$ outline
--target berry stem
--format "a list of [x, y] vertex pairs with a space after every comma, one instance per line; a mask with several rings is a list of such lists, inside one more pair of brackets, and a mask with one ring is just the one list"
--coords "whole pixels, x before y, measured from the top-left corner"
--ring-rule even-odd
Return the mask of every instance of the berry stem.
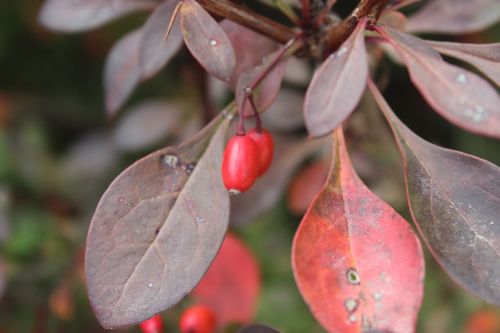
[[241, 106], [239, 110], [239, 117], [238, 128], [236, 134], [236, 135], [241, 136], [247, 135], [244, 127], [244, 118], [245, 109], [247, 98], [247, 96], [245, 95], [242, 102]]
[[257, 133], [261, 133], [262, 131], [262, 124], [259, 112], [258, 111], [254, 98], [253, 94], [249, 96], [249, 100], [251, 105], [253, 109], [256, 120], [256, 131]]

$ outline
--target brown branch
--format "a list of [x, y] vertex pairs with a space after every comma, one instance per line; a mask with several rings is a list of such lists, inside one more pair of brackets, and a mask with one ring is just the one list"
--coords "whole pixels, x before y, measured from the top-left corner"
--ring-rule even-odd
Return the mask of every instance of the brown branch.
[[364, 17], [371, 16], [376, 20], [386, 6], [389, 0], [361, 0], [357, 7], [353, 10], [351, 14], [340, 23], [328, 31], [323, 38], [323, 43], [324, 47], [323, 54], [325, 57], [337, 50], [340, 46], [350, 35], [354, 30], [360, 19]]
[[213, 14], [226, 18], [264, 35], [278, 42], [283, 44], [294, 38], [297, 34], [293, 29], [276, 22], [269, 18], [254, 12], [242, 5], [226, 0], [197, 0], [204, 8]]

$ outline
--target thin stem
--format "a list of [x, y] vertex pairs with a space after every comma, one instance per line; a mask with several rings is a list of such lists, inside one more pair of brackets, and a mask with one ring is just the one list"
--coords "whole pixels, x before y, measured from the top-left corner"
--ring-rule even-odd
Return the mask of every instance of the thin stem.
[[164, 40], [167, 41], [172, 29], [178, 14], [182, 5], [182, 1], [178, 3], [175, 8], [170, 19], [167, 29], [164, 36]]
[[282, 0], [274, 0], [273, 2], [276, 7], [293, 23], [297, 25], [300, 23], [300, 19], [290, 6], [285, 2]]
[[302, 10], [302, 14], [303, 22], [305, 26], [309, 25], [310, 21], [310, 0], [302, 0], [301, 3]]
[[256, 119], [256, 131], [257, 133], [261, 133], [262, 131], [262, 124], [259, 112], [258, 111], [254, 98], [254, 96], [253, 94], [249, 96], [249, 100], [254, 112], [254, 115]]
[[238, 127], [236, 135], [242, 136], [246, 135], [246, 132], [244, 126], [244, 115], [247, 98], [246, 96], [245, 96], [242, 102], [241, 108], [239, 110], [239, 118]]
[[276, 22], [264, 16], [254, 12], [242, 5], [231, 2], [227, 0], [197, 0], [200, 5], [213, 14], [226, 18], [264, 35], [280, 43], [285, 43], [291, 39], [294, 38], [297, 33], [291, 28]]

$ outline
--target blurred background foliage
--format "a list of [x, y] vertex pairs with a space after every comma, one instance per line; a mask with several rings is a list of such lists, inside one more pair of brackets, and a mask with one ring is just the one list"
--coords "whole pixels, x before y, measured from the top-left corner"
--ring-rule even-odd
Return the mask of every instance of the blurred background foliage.
[[[143, 23], [145, 16], [136, 14], [86, 34], [62, 35], [48, 32], [37, 24], [36, 17], [41, 0], [0, 1], [0, 333], [41, 332], [101, 332], [86, 297], [82, 267], [85, 236], [90, 218], [101, 194], [113, 178], [131, 162], [159, 147], [181, 141], [200, 127], [200, 72], [186, 52], [181, 52], [161, 74], [141, 86], [127, 105], [135, 105], [150, 97], [168, 99], [170, 112], [164, 113], [165, 119], [182, 125], [180, 132], [166, 122], [164, 133], [145, 137], [155, 118], [132, 116], [134, 110], [127, 107], [116, 120], [107, 121], [103, 108], [102, 72], [107, 52], [120, 35]], [[295, 286], [290, 265], [290, 245], [300, 219], [301, 203], [285, 190], [280, 194], [276, 205], [253, 221], [235, 224], [233, 229], [251, 248], [261, 266], [263, 286], [255, 320], [279, 328], [288, 333], [323, 332], [310, 315]], [[419, 333], [500, 333], [500, 312], [459, 288], [445, 275], [427, 252], [425, 296], [418, 327]], [[349, 122], [348, 133], [353, 161], [362, 177], [372, 189], [408, 218], [402, 184], [399, 161], [387, 130], [376, 112], [361, 106]], [[497, 141], [472, 135], [450, 125], [429, 108], [409, 82], [406, 71], [383, 59], [381, 67], [391, 73], [386, 92], [388, 100], [403, 120], [418, 134], [437, 144], [470, 153], [500, 164], [500, 145]], [[500, 29], [498, 25], [486, 31], [461, 37], [461, 41], [478, 42], [499, 41]], [[175, 332], [179, 312], [185, 305], [181, 304], [164, 314], [169, 332]], [[355, 2], [341, 1], [337, 7], [341, 14], [347, 13]], [[285, 87], [296, 94], [305, 87], [293, 82], [285, 82]], [[289, 135], [306, 137], [304, 127], [295, 126]], [[324, 166], [305, 177], [324, 177]], [[306, 181], [295, 185], [297, 193], [304, 193]], [[275, 108], [298, 108], [282, 103]]]

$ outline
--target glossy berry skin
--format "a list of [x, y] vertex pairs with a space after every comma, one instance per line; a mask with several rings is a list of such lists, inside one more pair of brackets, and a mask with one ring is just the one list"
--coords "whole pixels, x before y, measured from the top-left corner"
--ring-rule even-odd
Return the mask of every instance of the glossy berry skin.
[[225, 186], [231, 194], [238, 194], [247, 191], [253, 184], [258, 175], [259, 169], [259, 158], [257, 145], [253, 139], [247, 135], [234, 135], [229, 141], [224, 152], [222, 167], [222, 177]]
[[255, 141], [257, 145], [259, 157], [259, 169], [258, 176], [262, 176], [266, 172], [270, 166], [273, 158], [274, 150], [274, 144], [272, 136], [266, 129], [262, 129], [260, 133], [254, 129], [247, 134]]
[[163, 333], [164, 331], [164, 325], [162, 317], [158, 314], [157, 314], [151, 318], [140, 323], [140, 327], [142, 332], [145, 333]]
[[180, 328], [180, 333], [214, 333], [216, 328], [216, 318], [214, 313], [211, 308], [201, 305], [197, 305], [191, 307], [184, 312], [181, 317], [179, 322]]

